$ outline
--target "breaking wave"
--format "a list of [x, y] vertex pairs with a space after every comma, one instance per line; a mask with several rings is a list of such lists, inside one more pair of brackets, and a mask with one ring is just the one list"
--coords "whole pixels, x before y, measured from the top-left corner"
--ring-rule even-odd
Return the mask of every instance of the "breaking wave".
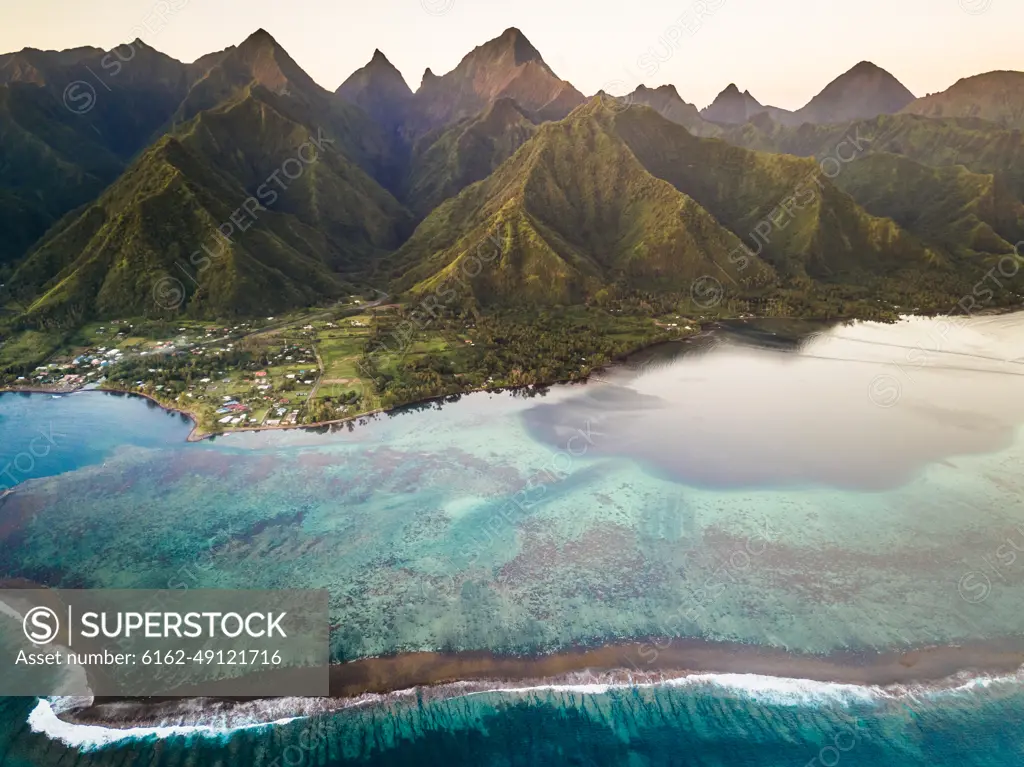
[[[623, 671], [598, 674], [588, 672], [568, 674], [563, 678], [522, 683], [494, 681], [464, 681], [379, 694], [369, 693], [351, 698], [283, 698], [231, 703], [198, 698], [158, 704], [117, 703], [94, 707], [92, 698], [41, 698], [27, 719], [31, 730], [71, 747], [91, 751], [127, 741], [181, 737], [225, 740], [238, 731], [277, 727], [300, 720], [353, 708], [420, 698], [433, 699], [486, 695], [531, 695], [539, 693], [590, 696], [637, 688], [678, 687], [706, 688], [710, 692], [727, 692], [763, 705], [802, 707], [868, 705], [912, 701], [917, 703], [998, 686], [1017, 687], [1024, 679], [1024, 667], [1013, 674], [980, 676], [964, 673], [937, 682], [901, 685], [860, 685], [741, 673], [696, 673], [679, 676], [629, 673]], [[78, 715], [88, 709], [97, 721], [83, 720]]]

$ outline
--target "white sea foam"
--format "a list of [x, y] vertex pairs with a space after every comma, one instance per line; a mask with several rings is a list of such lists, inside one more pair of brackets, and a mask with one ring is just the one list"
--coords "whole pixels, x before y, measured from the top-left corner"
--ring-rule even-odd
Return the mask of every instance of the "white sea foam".
[[673, 678], [647, 674], [636, 677], [625, 672], [595, 674], [588, 672], [567, 675], [564, 680], [517, 685], [496, 681], [463, 681], [428, 687], [405, 689], [384, 694], [368, 693], [349, 699], [280, 698], [237, 704], [228, 710], [209, 711], [201, 699], [181, 702], [173, 714], [178, 723], [161, 723], [149, 726], [119, 727], [69, 722], [60, 718], [60, 714], [90, 705], [91, 699], [42, 698], [27, 719], [32, 731], [44, 734], [71, 747], [92, 750], [122, 742], [152, 738], [191, 737], [223, 739], [238, 731], [285, 725], [311, 716], [371, 705], [382, 705], [417, 696], [449, 698], [483, 695], [519, 695], [545, 692], [582, 695], [603, 695], [615, 690], [662, 687], [703, 687], [720, 689], [762, 704], [801, 707], [882, 703], [888, 701], [933, 700], [1003, 685], [1019, 686], [1024, 680], [1024, 667], [1015, 673], [997, 676], [974, 676], [964, 673], [937, 683], [902, 685], [859, 685], [739, 673], [696, 673]]
[[309, 698], [289, 698], [267, 699], [236, 704], [227, 709], [220, 705], [211, 710], [202, 699], [181, 700], [173, 710], [174, 723], [163, 721], [152, 725], [122, 727], [80, 723], [61, 719], [60, 714], [73, 714], [74, 710], [90, 707], [94, 701], [90, 698], [54, 697], [41, 699], [29, 715], [28, 722], [32, 731], [41, 733], [70, 747], [92, 750], [123, 742], [152, 738], [195, 737], [210, 739], [223, 739], [238, 731], [285, 725], [319, 714], [386, 702], [397, 698], [416, 695], [416, 688], [385, 694], [366, 694], [351, 699]]
[[810, 707], [838, 703], [844, 705], [906, 699], [937, 699], [947, 696], [1003, 685], [1020, 685], [1024, 680], [1024, 667], [1014, 673], [996, 676], [974, 676], [965, 672], [938, 682], [903, 685], [861, 685], [742, 673], [697, 673], [684, 676], [640, 681], [569, 684], [553, 683], [523, 686], [496, 686], [491, 689], [474, 691], [466, 694], [501, 693], [524, 693], [544, 691], [586, 694], [603, 694], [614, 689], [648, 688], [661, 686], [682, 687], [712, 687], [726, 690], [762, 704]]
[[675, 677], [654, 677], [648, 676], [623, 682], [620, 674], [612, 681], [588, 681], [581, 683], [546, 683], [522, 686], [495, 686], [491, 688], [474, 690], [466, 695], [493, 693], [519, 694], [545, 691], [586, 695], [603, 694], [616, 689], [652, 688], [661, 686], [682, 687], [712, 687], [729, 691], [760, 703], [778, 705], [811, 706], [829, 702], [871, 702], [887, 695], [884, 688], [738, 673], [701, 673]]
[[751, 674], [728, 673], [724, 674], [696, 674], [669, 681], [673, 685], [713, 685], [744, 695], [757, 702], [786, 705], [813, 705], [831, 701], [846, 703], [853, 702], [869, 702], [878, 698], [878, 688], [858, 685], [825, 682]]
[[63, 699], [41, 699], [29, 716], [28, 723], [32, 731], [41, 733], [68, 746], [89, 750], [111, 745], [118, 742], [154, 738], [162, 739], [177, 736], [197, 736], [222, 738], [236, 731], [287, 724], [299, 717], [291, 717], [263, 722], [255, 722], [228, 727], [221, 727], [203, 724], [118, 728], [96, 725], [66, 722], [58, 716], [58, 711], [66, 711], [68, 707]]

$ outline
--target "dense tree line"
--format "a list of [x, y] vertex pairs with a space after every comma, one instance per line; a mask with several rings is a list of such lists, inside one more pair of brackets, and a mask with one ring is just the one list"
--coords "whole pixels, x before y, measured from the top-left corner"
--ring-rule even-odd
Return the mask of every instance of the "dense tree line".
[[473, 343], [446, 353], [435, 352], [415, 354], [393, 350], [405, 349], [387, 329], [394, 331], [401, 323], [396, 321], [374, 333], [360, 362], [364, 375], [370, 377], [383, 406], [387, 407], [477, 388], [504, 388], [584, 379], [594, 370], [643, 346], [668, 338], [669, 334], [651, 327], [649, 321], [630, 322], [630, 318], [612, 318], [606, 312], [560, 309], [550, 309], [536, 313], [502, 313], [476, 317], [472, 327], [464, 331]]
[[107, 372], [108, 381], [131, 387], [138, 379], [154, 385], [161, 385], [170, 390], [179, 392], [184, 391], [191, 385], [205, 378], [215, 378], [224, 373], [233, 374], [240, 370], [257, 370], [266, 365], [264, 360], [247, 350], [234, 350], [212, 355], [199, 355], [182, 352], [177, 352], [161, 356], [131, 357], [112, 366]]

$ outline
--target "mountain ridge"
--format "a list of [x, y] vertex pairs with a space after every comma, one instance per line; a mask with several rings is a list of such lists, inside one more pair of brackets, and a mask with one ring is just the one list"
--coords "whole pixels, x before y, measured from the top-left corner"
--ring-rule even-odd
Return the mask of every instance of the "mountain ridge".
[[475, 48], [466, 55], [453, 70], [441, 76], [434, 75], [428, 67], [419, 89], [413, 95], [418, 119], [414, 129], [419, 135], [431, 129], [478, 113], [490, 102], [502, 97], [512, 98], [523, 107], [548, 119], [560, 119], [585, 100], [582, 94], [569, 83], [557, 77], [532, 44], [518, 28], [510, 27], [499, 36]]
[[[840, 287], [911, 279], [943, 287], [952, 295], [963, 288], [962, 276], [948, 253], [925, 244], [890, 218], [873, 215], [825, 177], [814, 160], [751, 151], [719, 140], [697, 137], [645, 106], [621, 107], [597, 96], [560, 122], [545, 124], [486, 180], [473, 184], [432, 211], [405, 245], [386, 261], [393, 290], [417, 293], [452, 288], [484, 306], [521, 302], [542, 304], [589, 301], [659, 285], [662, 291], [678, 289], [703, 275], [714, 275], [753, 292], [804, 283]], [[781, 199], [799, 194], [810, 198], [791, 205], [792, 225], [773, 227], [770, 241], [758, 244], [752, 236]], [[493, 253], [484, 269], [469, 266], [480, 253]]]
[[1024, 72], [1000, 70], [962, 78], [944, 91], [923, 97], [904, 106], [903, 113], [938, 118], [948, 117], [961, 118], [981, 118], [1007, 129], [1024, 129]]
[[824, 124], [843, 122], [856, 119], [868, 119], [883, 114], [896, 114], [914, 101], [914, 95], [891, 74], [867, 60], [860, 62], [831, 81], [804, 106], [794, 111], [763, 105], [747, 91], [740, 92], [734, 82], [727, 86], [700, 114], [704, 120], [722, 124], [742, 124], [764, 113], [780, 124], [797, 126], [803, 123]]
[[[181, 287], [180, 311], [200, 315], [235, 316], [301, 306], [338, 295], [348, 288], [341, 273], [356, 274], [375, 256], [394, 249], [400, 240], [396, 231], [407, 218], [400, 205], [355, 165], [321, 139], [321, 155], [283, 190], [266, 192], [268, 175], [285, 160], [301, 156], [299, 146], [308, 142], [313, 127], [299, 124], [273, 106], [276, 93], [256, 90], [247, 99], [232, 101], [213, 111], [205, 111], [149, 148], [99, 199], [80, 214], [66, 217], [29, 255], [12, 277], [12, 290], [31, 300], [25, 322], [45, 328], [97, 314], [126, 313], [156, 315], [169, 308], [153, 301], [154, 287], [169, 280]], [[220, 155], [220, 147], [238, 132], [238, 125], [259, 124], [265, 136], [251, 135], [229, 155]], [[227, 221], [240, 222], [227, 243], [215, 236]], [[247, 209], [248, 226], [238, 212], [248, 198], [263, 204]], [[267, 147], [276, 144], [275, 157], [267, 156]]]
[[[914, 285], [955, 294], [967, 274], [1000, 257], [1024, 234], [1024, 151], [1019, 136], [977, 116], [949, 119], [903, 113], [820, 124], [813, 121], [894, 109], [910, 95], [888, 72], [863, 61], [833, 80], [800, 111], [768, 108], [732, 83], [703, 111], [683, 100], [674, 85], [640, 86], [624, 97], [585, 97], [557, 76], [522, 32], [513, 26], [466, 54], [452, 71], [437, 77], [428, 68], [415, 92], [379, 48], [332, 93], [318, 85], [267, 31], [259, 28], [239, 44], [183, 64], [136, 40], [117, 89], [78, 116], [59, 102], [64, 83], [98, 53], [86, 47], [49, 59], [46, 52], [0, 56], [11, 82], [0, 84], [0, 215], [15, 262], [9, 287], [30, 306], [22, 320], [34, 327], [73, 325], [89, 315], [156, 311], [148, 286], [168, 278], [183, 283], [180, 311], [195, 316], [231, 316], [327, 301], [358, 284], [415, 294], [452, 281], [478, 308], [606, 302], [636, 292], [682, 294], [697, 277], [715, 273], [740, 293], [806, 289], [850, 296], [883, 289], [891, 296]], [[331, 146], [266, 212], [258, 230], [228, 247], [217, 268], [187, 275], [174, 271], [191, 243], [230, 217], [309, 136], [324, 136]], [[822, 178], [815, 160], [858, 129], [868, 135], [866, 152], [847, 162], [838, 178]], [[766, 217], [816, 175], [818, 186], [806, 204], [790, 211], [793, 221], [758, 238]], [[493, 268], [473, 277], [459, 276], [475, 249], [502, 243]]]

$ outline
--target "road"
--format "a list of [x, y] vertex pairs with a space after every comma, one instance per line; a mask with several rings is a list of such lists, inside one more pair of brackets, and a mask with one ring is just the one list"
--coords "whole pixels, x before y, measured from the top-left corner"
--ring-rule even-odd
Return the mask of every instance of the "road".
[[[332, 316], [343, 302], [337, 304], [319, 313], [291, 321], [282, 321], [253, 333], [247, 334], [247, 337], [257, 337], [265, 335], [270, 335], [300, 324], [305, 325], [317, 320]], [[351, 314], [359, 314], [369, 309], [379, 306], [390, 298], [389, 294], [378, 291], [382, 296], [371, 302], [352, 307]]]
[[316, 395], [325, 375], [325, 367], [321, 356], [314, 343], [313, 349], [319, 369], [319, 375], [314, 385], [307, 398], [307, 402], [312, 402]]

